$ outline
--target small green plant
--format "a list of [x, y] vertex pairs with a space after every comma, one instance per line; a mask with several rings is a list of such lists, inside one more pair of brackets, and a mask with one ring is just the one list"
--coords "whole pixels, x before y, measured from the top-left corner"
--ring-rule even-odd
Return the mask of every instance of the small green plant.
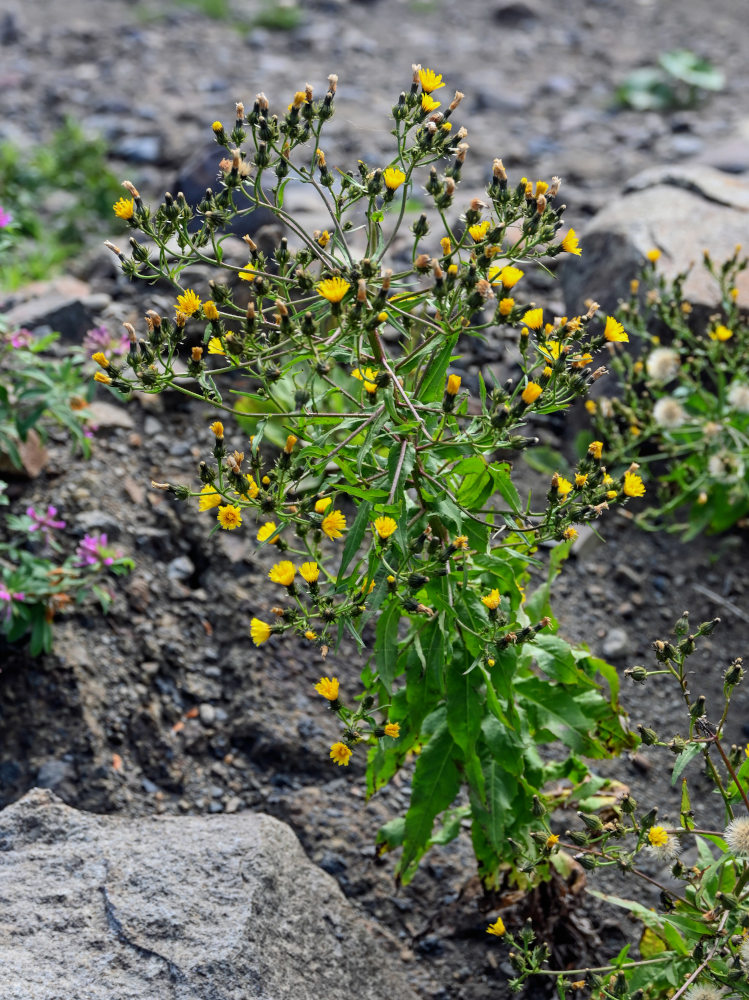
[[[724, 673], [724, 704], [711, 708], [702, 696], [691, 696], [686, 665], [700, 638], [712, 632], [720, 620], [705, 622], [691, 635], [686, 612], [674, 627], [674, 642], [658, 640], [653, 644], [657, 665], [653, 670], [640, 665], [625, 671], [636, 684], [653, 684], [652, 678], [666, 676], [675, 682], [685, 705], [688, 733], [665, 739], [643, 725], [639, 727], [642, 744], [673, 754], [672, 784], [682, 783], [678, 825], [659, 825], [657, 807], [645, 811], [628, 795], [603, 818], [581, 811], [582, 828], [567, 832], [565, 841], [550, 832], [528, 864], [547, 863], [549, 852], [576, 851], [576, 859], [589, 873], [605, 868], [618, 869], [633, 884], [658, 889], [660, 904], [658, 910], [634, 900], [595, 891], [591, 894], [634, 914], [642, 924], [638, 957], [629, 943], [607, 966], [554, 971], [547, 967], [548, 947], [537, 942], [530, 925], [516, 935], [508, 934], [511, 960], [518, 974], [510, 986], [519, 991], [530, 975], [553, 976], [557, 982], [557, 995], [565, 998], [585, 986], [594, 1000], [624, 1000], [628, 998], [710, 1000], [722, 997], [749, 997], [749, 747], [725, 746], [724, 731], [732, 697], [745, 672], [740, 657], [730, 663]], [[715, 789], [713, 816], [696, 825], [685, 771], [693, 759], [701, 759]], [[670, 877], [661, 881], [652, 874], [653, 862], [670, 867]], [[489, 927], [490, 934], [505, 935], [502, 918]], [[693, 861], [681, 860], [684, 850], [689, 850]]]
[[302, 10], [294, 0], [290, 2], [282, 0], [264, 0], [261, 10], [252, 18], [251, 25], [257, 27], [278, 31], [292, 31], [301, 24], [303, 17]]
[[[549, 317], [519, 292], [525, 268], [561, 253], [581, 253], [574, 231], [561, 234], [560, 180], [510, 183], [500, 158], [494, 161], [484, 200], [475, 197], [458, 217], [454, 204], [468, 147], [465, 128], [452, 124], [464, 95], [438, 101], [442, 76], [415, 65], [411, 85], [392, 107], [392, 151], [381, 163], [348, 170], [330, 165], [320, 137], [335, 108], [336, 76], [320, 101], [308, 85], [276, 114], [260, 93], [248, 114], [240, 103], [231, 130], [214, 121], [221, 178], [194, 212], [179, 195], [150, 209], [130, 182], [114, 210], [133, 230], [128, 253], [109, 243], [129, 278], [169, 280], [178, 290], [173, 318], [149, 311], [144, 338], [129, 326], [130, 351], [121, 363], [98, 351], [96, 380], [120, 392], [174, 390], [213, 405], [223, 419], [239, 418], [250, 439], [215, 420], [212, 459], [199, 464], [199, 484], [153, 484], [216, 518], [216, 530], [235, 530], [254, 520], [257, 541], [278, 555], [269, 575], [280, 595], [270, 621], [255, 616], [248, 627], [256, 647], [287, 632], [303, 638], [322, 657], [347, 634], [365, 655], [361, 692], [345, 691], [337, 677], [322, 677], [315, 686], [340, 721], [340, 736], [328, 753], [340, 767], [367, 751], [367, 791], [374, 794], [402, 767], [413, 768], [410, 808], [380, 831], [380, 850], [400, 848], [397, 876], [407, 882], [430, 845], [452, 840], [468, 818], [480, 871], [488, 884], [508, 876], [528, 884], [514, 864], [562, 783], [577, 787], [590, 775], [585, 759], [613, 754], [630, 741], [619, 720], [617, 673], [608, 665], [562, 639], [548, 603], [552, 578], [561, 570], [578, 525], [599, 517], [609, 505], [641, 496], [646, 488], [633, 468], [614, 480], [602, 463], [602, 443], [593, 442], [570, 480], [554, 472], [544, 498], [520, 497], [512, 479], [512, 458], [538, 443], [527, 429], [536, 414], [566, 409], [605, 369], [592, 370], [594, 354], [627, 336], [613, 316], [599, 324], [596, 305], [577, 317]], [[479, 381], [477, 397], [469, 396], [452, 366], [460, 338], [501, 326], [516, 329], [523, 374], [501, 385]], [[223, 256], [227, 221], [268, 207], [287, 230], [270, 259], [247, 237], [248, 264], [232, 265]], [[328, 229], [308, 232], [284, 208], [284, 191], [291, 176], [315, 189], [329, 220]], [[184, 268], [195, 262], [210, 265], [215, 275], [203, 297], [179, 282]], [[545, 584], [525, 595], [540, 544], [555, 541]], [[405, 214], [417, 187], [424, 208], [416, 217]], [[138, 232], [154, 243], [156, 255], [137, 240]], [[539, 750], [552, 745], [562, 749], [555, 759]], [[183, 376], [177, 369], [180, 352], [188, 365]], [[189, 331], [198, 322], [202, 343]]]
[[29, 281], [45, 278], [83, 247], [96, 230], [100, 219], [110, 214], [112, 201], [118, 196], [118, 183], [106, 166], [106, 145], [103, 139], [87, 138], [79, 126], [67, 118], [48, 145], [34, 145], [31, 152], [8, 143], [0, 143], [0, 186], [4, 208], [12, 217], [13, 244], [4, 251], [0, 287], [15, 288]]
[[707, 91], [721, 91], [725, 85], [725, 74], [708, 61], [690, 50], [672, 50], [661, 55], [657, 67], [642, 67], [632, 72], [616, 90], [616, 101], [622, 106], [641, 111], [649, 110], [664, 111], [696, 107], [704, 98]]
[[610, 362], [623, 390], [621, 397], [604, 398], [586, 403], [592, 415], [592, 433], [603, 441], [612, 466], [624, 466], [634, 461], [651, 466], [658, 483], [652, 504], [637, 514], [637, 522], [646, 527], [660, 527], [669, 516], [686, 511], [689, 520], [667, 521], [668, 530], [683, 531], [688, 539], [703, 530], [724, 531], [749, 514], [749, 368], [749, 324], [737, 305], [736, 277], [749, 263], [737, 251], [720, 266], [706, 252], [703, 263], [720, 290], [720, 309], [705, 322], [695, 322], [693, 310], [682, 294], [687, 272], [668, 282], [655, 268], [660, 252], [653, 250], [642, 275], [646, 292], [644, 309], [639, 306], [640, 282], [634, 281], [630, 300], [622, 305], [618, 316], [639, 339], [645, 349], [639, 359], [621, 352]]
[[[106, 534], [86, 535], [74, 551], [64, 555], [68, 540], [63, 533], [66, 523], [58, 517], [57, 509], [50, 505], [45, 512], [28, 507], [23, 515], [6, 514], [0, 536], [0, 632], [10, 644], [27, 639], [31, 656], [50, 651], [53, 643], [53, 623], [55, 615], [92, 595], [96, 597], [105, 611], [113, 600], [110, 590], [100, 582], [105, 570], [118, 575], [128, 572], [133, 566], [132, 561], [108, 545]], [[6, 483], [0, 480], [0, 506], [7, 506]]]

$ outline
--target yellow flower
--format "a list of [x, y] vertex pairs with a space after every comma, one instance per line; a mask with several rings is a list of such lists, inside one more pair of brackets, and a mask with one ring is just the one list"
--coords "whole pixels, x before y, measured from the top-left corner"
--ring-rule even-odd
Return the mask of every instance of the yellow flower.
[[93, 376], [93, 380], [99, 383], [103, 384], [108, 385], [112, 384], [112, 379], [108, 376], [102, 372], [96, 371]]
[[521, 398], [524, 403], [528, 405], [532, 404], [542, 393], [542, 387], [536, 383], [531, 381], [526, 386], [521, 394]]
[[406, 176], [404, 172], [397, 168], [393, 167], [387, 167], [383, 173], [383, 179], [387, 188], [390, 190], [394, 191], [404, 183]]
[[588, 478], [588, 474], [577, 473], [575, 476], [575, 487], [583, 487], [587, 482]]
[[452, 245], [451, 241], [449, 237], [443, 237], [440, 241], [441, 248], [444, 256], [449, 256], [452, 251]]
[[384, 728], [385, 735], [390, 737], [394, 739], [398, 738], [400, 734], [400, 727], [399, 723], [387, 723]]
[[440, 89], [446, 85], [443, 82], [441, 74], [437, 74], [429, 68], [423, 68], [418, 70], [418, 75], [422, 88], [425, 93], [430, 93], [435, 90]]
[[309, 641], [313, 641], [317, 639], [317, 635], [313, 630], [308, 630], [304, 632], [304, 637], [308, 639]]
[[217, 439], [223, 439], [224, 435], [224, 429], [223, 424], [219, 421], [215, 421], [210, 425], [210, 429], [214, 434]]
[[563, 497], [567, 495], [572, 491], [573, 485], [570, 481], [563, 477], [557, 475], [557, 482], [556, 489], [559, 496]]
[[286, 587], [292, 586], [295, 575], [295, 568], [292, 561], [284, 560], [274, 565], [273, 565], [269, 573], [269, 577], [271, 581]]
[[499, 312], [501, 316], [506, 317], [510, 314], [515, 304], [514, 298], [510, 297], [502, 297], [499, 302]]
[[441, 106], [441, 102], [435, 100], [430, 95], [426, 93], [422, 95], [421, 104], [422, 110], [427, 113], [435, 110]]
[[332, 497], [326, 497], [320, 499], [316, 501], [314, 508], [316, 513], [324, 514], [325, 512], [332, 502]]
[[548, 365], [544, 367], [542, 373], [543, 377], [547, 379], [551, 378], [554, 370]]
[[299, 571], [300, 575], [306, 583], [311, 584], [318, 582], [320, 571], [317, 562], [312, 561], [310, 562], [305, 562], [300, 565]]
[[440, 127], [442, 131], [447, 132], [449, 133], [452, 129], [452, 127], [453, 127], [451, 122], [443, 122]]
[[317, 290], [320, 295], [332, 303], [339, 303], [351, 286], [347, 281], [337, 275], [336, 277], [326, 279], [318, 283]]
[[132, 218], [135, 211], [135, 206], [134, 199], [122, 197], [113, 205], [113, 210], [116, 216], [124, 220], [128, 220]]
[[451, 277], [455, 277], [458, 273], [458, 265], [454, 263], [448, 266], [447, 272]]
[[381, 540], [384, 540], [391, 536], [397, 529], [397, 521], [391, 517], [387, 516], [382, 516], [375, 519], [373, 526], [375, 531]]
[[315, 685], [315, 691], [330, 702], [338, 700], [339, 688], [339, 680], [335, 678], [322, 677], [319, 682]]
[[298, 440], [296, 436], [292, 435], [288, 435], [286, 441], [284, 448], [284, 452], [290, 455], [294, 447]]
[[[572, 367], [576, 369], [582, 369], [591, 364], [593, 360], [592, 354], [586, 352], [571, 362]], [[637, 362], [635, 366], [636, 368]]]
[[202, 488], [199, 497], [199, 511], [202, 512], [212, 509], [222, 503], [222, 497], [210, 484], [205, 484]]
[[636, 498], [644, 495], [646, 491], [643, 481], [637, 474], [628, 471], [624, 475], [623, 491], [627, 496]]
[[270, 540], [271, 545], [276, 542], [278, 538], [272, 538], [273, 535], [277, 533], [277, 525], [273, 522], [269, 521], [264, 523], [257, 533], [257, 541], [264, 542]]
[[177, 296], [177, 304], [175, 307], [176, 311], [181, 312], [189, 317], [198, 311], [201, 307], [201, 301], [197, 294], [192, 289], [188, 289], [181, 295]]
[[588, 454], [592, 456], [594, 459], [599, 460], [601, 459], [603, 447], [603, 442], [599, 441], [592, 441], [588, 447]]
[[647, 259], [652, 263], [657, 262], [661, 255], [661, 251], [657, 248], [653, 248], [648, 250], [646, 254]]
[[251, 620], [251, 626], [250, 630], [253, 643], [257, 646], [261, 645], [268, 640], [272, 632], [271, 626], [256, 617]]
[[222, 528], [226, 530], [234, 530], [242, 524], [241, 511], [239, 507], [232, 505], [219, 506], [217, 518]]
[[559, 836], [555, 834], [550, 834], [547, 838], [545, 844], [546, 849], [550, 849], [558, 844], [559, 840]]
[[563, 537], [567, 540], [575, 540], [578, 536], [577, 530], [573, 527], [568, 527], [563, 533]]
[[612, 499], [616, 498], [617, 494], [617, 491], [613, 489], [606, 491], [606, 496], [608, 499]]
[[238, 272], [238, 276], [241, 280], [248, 281], [252, 281], [255, 279], [256, 273], [250, 261], [244, 268]]
[[240, 494], [248, 497], [251, 499], [255, 499], [259, 493], [259, 488], [253, 477], [249, 474], [245, 474], [246, 486], [239, 490]]
[[90, 358], [103, 368], [109, 367], [110, 363], [103, 352], [96, 352]]
[[591, 415], [597, 413], [597, 403], [593, 400], [586, 400], [584, 405], [587, 412]]
[[215, 302], [212, 300], [207, 300], [203, 305], [203, 314], [206, 320], [212, 321], [218, 319], [219, 315]]
[[459, 549], [463, 550], [468, 548], [468, 537], [464, 535], [460, 535], [455, 538], [452, 544], [455, 549]]
[[501, 282], [504, 288], [509, 289], [513, 287], [524, 275], [524, 270], [510, 265], [501, 268], [495, 276], [497, 280]]
[[648, 832], [648, 840], [651, 846], [663, 846], [667, 844], [668, 840], [668, 834], [664, 827], [658, 826], [652, 826]]
[[489, 594], [481, 598], [482, 603], [490, 610], [496, 610], [499, 606], [501, 598], [498, 589], [493, 589]]
[[549, 187], [548, 183], [541, 180], [537, 180], [535, 187], [535, 195], [536, 199], [540, 194], [545, 194]]
[[352, 753], [351, 749], [342, 742], [335, 742], [330, 749], [330, 756], [338, 766], [348, 766]]
[[370, 580], [368, 586], [366, 581], [361, 585], [360, 592], [363, 594], [367, 595], [371, 593], [375, 587], [375, 580]]
[[342, 537], [343, 532], [346, 528], [346, 522], [345, 515], [339, 510], [334, 510], [325, 516], [321, 524], [322, 531], [332, 540]]
[[520, 321], [535, 330], [540, 330], [543, 324], [543, 308], [536, 308], [526, 311]]
[[469, 233], [475, 242], [479, 242], [484, 239], [489, 228], [489, 220], [484, 220], [469, 227]]
[[446, 393], [451, 396], [455, 396], [460, 389], [462, 379], [461, 376], [453, 374], [448, 376], [446, 387]]
[[724, 342], [730, 339], [733, 335], [733, 331], [724, 325], [720, 324], [715, 327], [715, 329], [709, 333], [710, 338], [715, 341]]
[[610, 316], [606, 320], [604, 335], [605, 339], [610, 342], [629, 342], [628, 334], [624, 330], [622, 325], [614, 318]]
[[582, 254], [582, 250], [580, 246], [574, 229], [570, 229], [563, 239], [561, 245], [563, 251], [579, 256]]
[[487, 933], [499, 937], [503, 936], [506, 932], [505, 926], [501, 918], [499, 916], [496, 921], [487, 927]]
[[324, 249], [328, 244], [331, 238], [330, 234], [326, 229], [317, 236], [316, 240], [319, 246]]
[[208, 352], [209, 354], [226, 356], [226, 353], [222, 345], [221, 340], [217, 337], [212, 337], [208, 343]]
[[218, 120], [213, 122], [211, 127], [214, 133], [218, 134], [224, 131], [223, 124]]

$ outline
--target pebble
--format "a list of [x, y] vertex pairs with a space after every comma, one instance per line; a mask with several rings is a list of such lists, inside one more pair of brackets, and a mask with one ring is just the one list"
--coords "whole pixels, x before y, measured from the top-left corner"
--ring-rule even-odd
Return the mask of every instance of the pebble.
[[206, 726], [212, 726], [216, 720], [216, 709], [209, 703], [202, 703], [199, 707], [199, 716], [201, 723]]
[[624, 656], [631, 650], [631, 642], [628, 634], [624, 629], [618, 628], [612, 628], [608, 632], [606, 637], [602, 645], [602, 652], [605, 658], [619, 658]]
[[239, 810], [242, 805], [242, 801], [238, 796], [233, 796], [226, 801], [224, 809], [225, 812], [231, 814], [235, 813]]
[[36, 787], [54, 789], [64, 781], [74, 776], [74, 769], [71, 764], [65, 761], [56, 759], [51, 759], [42, 763], [38, 771], [36, 781]]
[[195, 572], [195, 565], [188, 556], [184, 555], [176, 558], [170, 561], [167, 566], [167, 576], [169, 580], [183, 581], [188, 580]]
[[158, 163], [161, 158], [161, 136], [127, 136], [115, 143], [112, 149], [112, 155], [133, 163], [145, 164]]

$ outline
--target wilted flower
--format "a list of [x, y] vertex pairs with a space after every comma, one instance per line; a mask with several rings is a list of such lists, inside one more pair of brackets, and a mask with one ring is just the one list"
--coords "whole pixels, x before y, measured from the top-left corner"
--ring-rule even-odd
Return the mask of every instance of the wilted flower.
[[648, 375], [655, 380], [664, 382], [668, 381], [676, 376], [680, 367], [680, 356], [678, 352], [670, 348], [664, 347], [658, 347], [646, 358], [645, 367]]
[[687, 419], [687, 414], [680, 402], [672, 396], [664, 396], [655, 403], [653, 410], [653, 417], [657, 425], [665, 429], [672, 429], [681, 426]]
[[733, 381], [730, 386], [727, 393], [727, 399], [731, 407], [741, 413], [749, 413], [749, 384], [738, 381]]

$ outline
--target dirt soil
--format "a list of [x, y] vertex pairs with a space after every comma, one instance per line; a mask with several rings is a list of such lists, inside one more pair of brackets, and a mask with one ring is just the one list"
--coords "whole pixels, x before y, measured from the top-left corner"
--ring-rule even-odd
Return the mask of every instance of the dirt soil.
[[[211, 451], [210, 410], [172, 395], [134, 402], [100, 424], [92, 460], [71, 459], [63, 440], [52, 444], [52, 462], [38, 480], [11, 482], [13, 509], [54, 503], [77, 536], [95, 525], [137, 562], [133, 575], [114, 583], [115, 602], [105, 618], [92, 606], [60, 619], [54, 654], [31, 661], [22, 648], [0, 648], [0, 806], [37, 784], [46, 784], [74, 806], [99, 812], [192, 814], [262, 810], [291, 823], [309, 856], [337, 879], [347, 897], [400, 935], [402, 950], [393, 955], [425, 1000], [481, 1000], [508, 996], [506, 947], [484, 933], [495, 911], [481, 912], [468, 835], [431, 854], [409, 888], [395, 888], [390, 858], [377, 862], [373, 845], [377, 827], [408, 805], [407, 775], [365, 804], [361, 765], [333, 769], [326, 750], [338, 731], [312, 688], [322, 672], [340, 677], [344, 690], [355, 693], [363, 660], [345, 645], [323, 664], [301, 644], [274, 638], [257, 650], [248, 639], [249, 619], [268, 616], [276, 595], [266, 576], [273, 557], [255, 549], [249, 532], [209, 536], [209, 518], [150, 489], [150, 481], [196, 482], [196, 464]], [[464, 117], [471, 145], [465, 188], [479, 192], [492, 157], [500, 154], [513, 173], [563, 177], [571, 222], [579, 226], [635, 172], [656, 163], [696, 158], [749, 171], [749, 129], [743, 7], [737, 0], [714, 0], [707, 19], [703, 2], [569, 2], [552, 8], [529, 0], [465, 0], [461, 3], [321, 0], [305, 4], [298, 28], [285, 32], [245, 26], [257, 8], [238, 3], [230, 19], [210, 20], [189, 6], [152, 2], [66, 0], [64, 19], [53, 0], [10, 1], [0, 22], [0, 136], [25, 144], [46, 139], [66, 113], [110, 139], [113, 167], [153, 198], [170, 188], [216, 118], [230, 119], [235, 99], [250, 102], [259, 89], [284, 102], [309, 78], [319, 93], [329, 71], [340, 75], [340, 99], [330, 134], [331, 155], [352, 164], [360, 157], [373, 162], [387, 146], [385, 116], [416, 61], [434, 67], [467, 95]], [[599, 525], [604, 541], [590, 540], [569, 563], [555, 590], [555, 610], [566, 638], [585, 641], [621, 668], [653, 661], [648, 647], [688, 608], [695, 623], [719, 614], [723, 623], [692, 660], [693, 690], [718, 706], [724, 669], [733, 656], [749, 656], [747, 537], [739, 533], [684, 544], [671, 534], [645, 534], [616, 513]], [[726, 68], [727, 87], [699, 109], [663, 114], [612, 111], [612, 88], [630, 71], [679, 46], [694, 49]], [[170, 296], [124, 283], [98, 249], [72, 264], [89, 283], [112, 330]], [[616, 951], [633, 929], [620, 912], [585, 899], [576, 904], [567, 959], [583, 963]], [[660, 806], [662, 820], [679, 812], [666, 761], [651, 749], [599, 767], [630, 786], [640, 803]], [[677, 698], [665, 683], [638, 688], [623, 679], [623, 701], [633, 724], [645, 723], [667, 737], [686, 728]], [[732, 741], [747, 740], [748, 698], [743, 691], [733, 715]], [[465, 343], [467, 372], [492, 361], [480, 344]], [[540, 282], [539, 302], [561, 312], [558, 288]], [[561, 813], [553, 821], [560, 833], [578, 820]], [[228, 439], [241, 448], [240, 432], [227, 422]], [[693, 767], [694, 792], [706, 789]], [[520, 914], [504, 912], [510, 926]]]

